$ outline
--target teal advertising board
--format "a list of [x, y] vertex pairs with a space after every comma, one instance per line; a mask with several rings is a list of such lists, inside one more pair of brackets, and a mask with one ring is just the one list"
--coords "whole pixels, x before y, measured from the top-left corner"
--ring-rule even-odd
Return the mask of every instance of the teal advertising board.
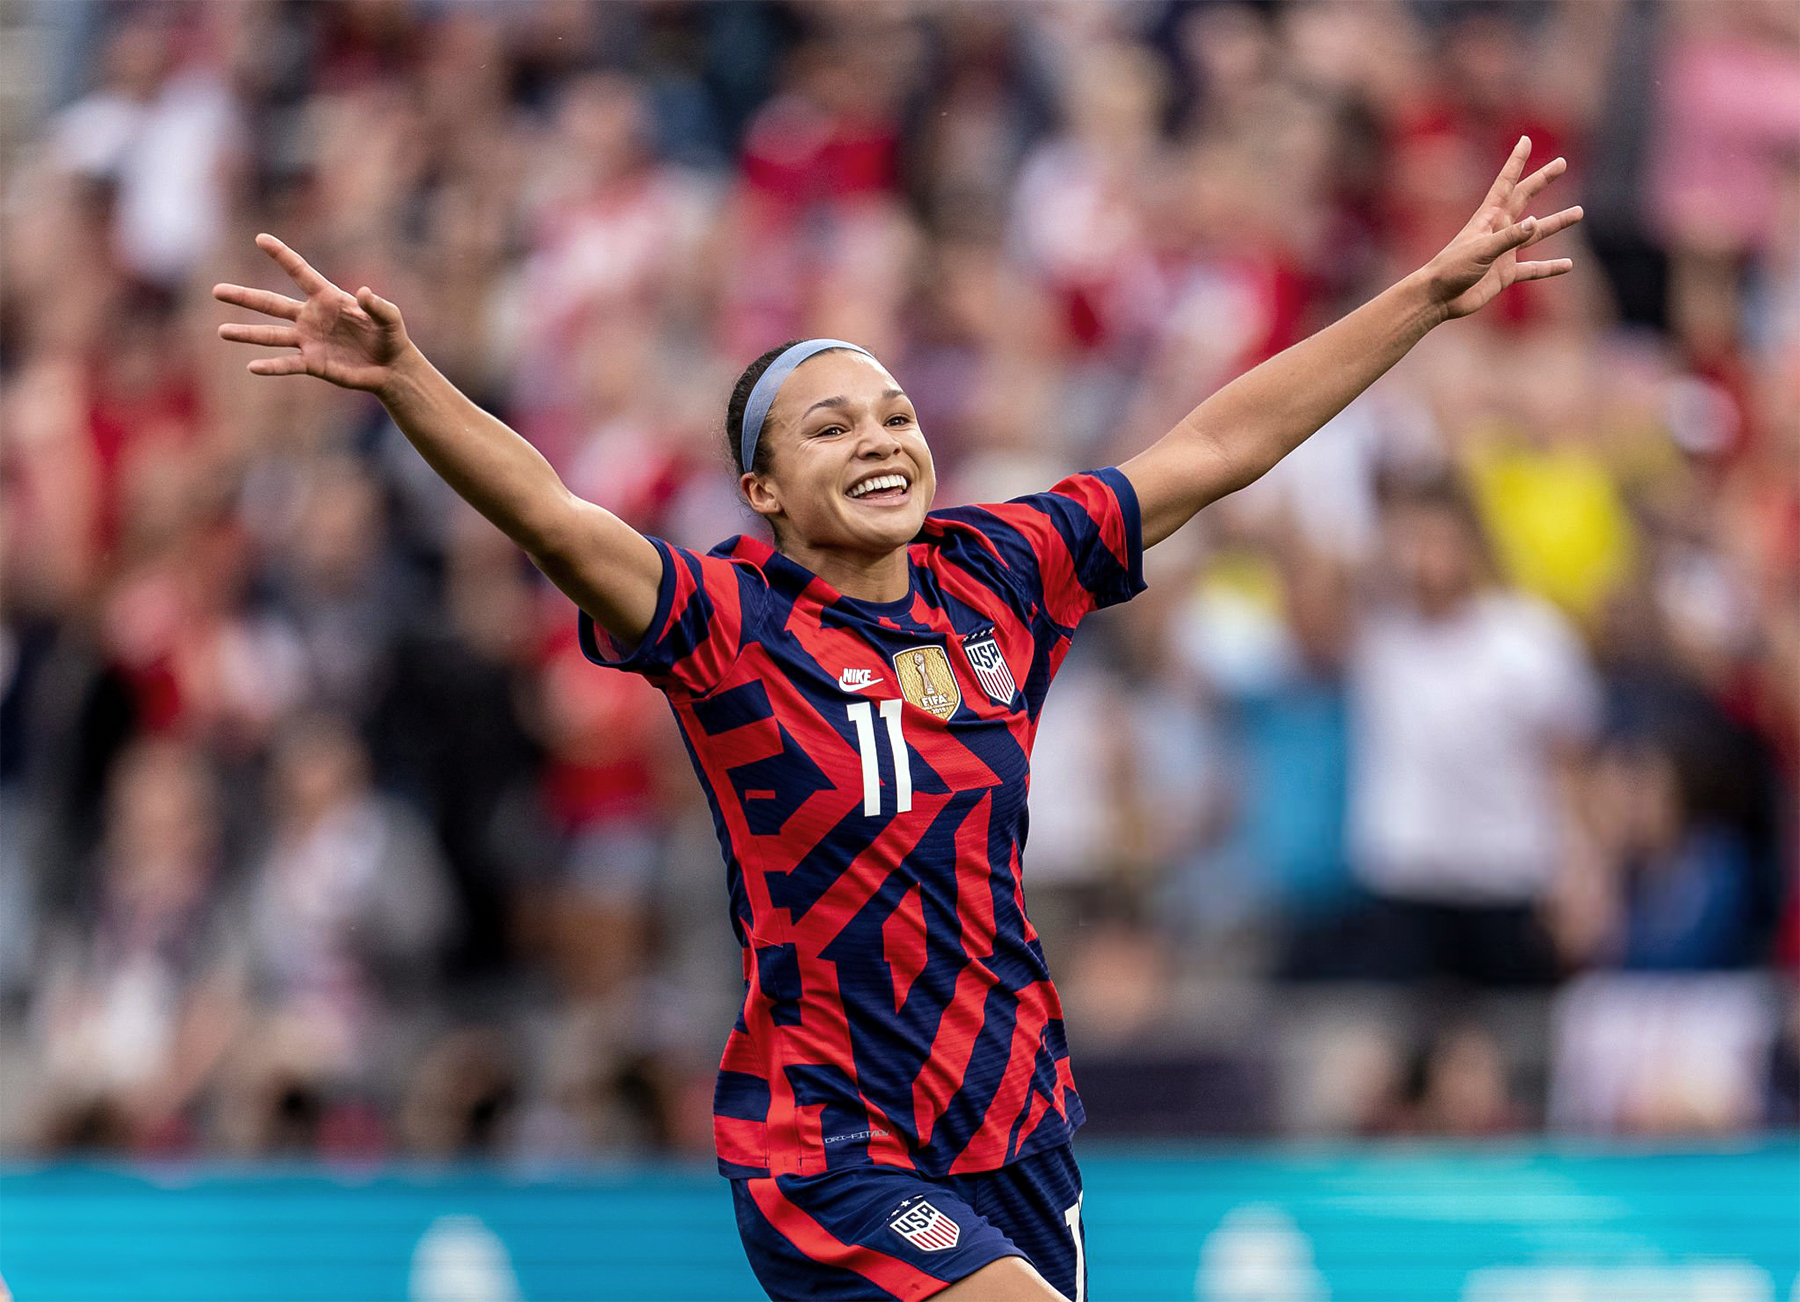
[[[1787, 1136], [1731, 1151], [1673, 1153], [1439, 1148], [1153, 1154], [1084, 1146], [1086, 1247], [1095, 1302], [1159, 1299], [1249, 1302], [1800, 1302], [1800, 1142]], [[533, 1173], [493, 1168], [145, 1167], [0, 1166], [0, 1271], [20, 1302], [361, 1302], [551, 1302], [761, 1298], [741, 1255], [723, 1182], [704, 1169], [660, 1166]]]

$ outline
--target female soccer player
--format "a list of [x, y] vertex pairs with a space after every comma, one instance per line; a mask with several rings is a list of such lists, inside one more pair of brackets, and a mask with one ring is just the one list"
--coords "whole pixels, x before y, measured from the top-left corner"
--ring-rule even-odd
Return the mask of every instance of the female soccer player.
[[849, 342], [813, 339], [776, 348], [746, 369], [730, 399], [726, 432], [749, 506], [770, 524], [774, 544], [740, 536], [702, 556], [641, 535], [615, 516], [572, 495], [536, 449], [454, 389], [409, 340], [398, 309], [365, 287], [349, 295], [269, 234], [257, 239], [305, 297], [221, 284], [215, 297], [279, 321], [221, 326], [223, 339], [295, 350], [247, 364], [257, 376], [310, 375], [375, 394], [435, 471], [519, 545], [578, 607], [583, 650], [597, 663], [642, 674], [667, 694], [715, 817], [746, 985], [742, 1013], [726, 1044], [715, 1097], [715, 1138], [753, 1270], [774, 1298], [1077, 1299], [1085, 1295], [1079, 1180], [1069, 1141], [1084, 1115], [1068, 1067], [1059, 1003], [1021, 898], [1029, 746], [1047, 689], [1084, 614], [1141, 591], [1141, 550], [1166, 538], [1207, 504], [1259, 477], [1397, 361], [1436, 324], [1477, 311], [1510, 283], [1566, 273], [1569, 260], [1521, 262], [1516, 253], [1581, 220], [1579, 207], [1534, 220], [1525, 207], [1565, 166], [1560, 158], [1525, 178], [1530, 141], [1521, 139], [1474, 217], [1430, 263], [1348, 316], [1223, 387], [1151, 447], [1118, 468], [1072, 476], [1036, 497], [927, 514], [936, 484], [931, 454], [905, 390], [869, 352]]

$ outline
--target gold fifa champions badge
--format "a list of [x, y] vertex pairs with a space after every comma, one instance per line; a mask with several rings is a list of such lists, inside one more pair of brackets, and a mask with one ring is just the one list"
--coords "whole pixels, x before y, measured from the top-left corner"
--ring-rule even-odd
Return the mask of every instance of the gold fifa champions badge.
[[909, 702], [947, 721], [961, 704], [961, 694], [947, 654], [942, 647], [933, 645], [910, 648], [894, 654], [893, 661], [902, 695]]

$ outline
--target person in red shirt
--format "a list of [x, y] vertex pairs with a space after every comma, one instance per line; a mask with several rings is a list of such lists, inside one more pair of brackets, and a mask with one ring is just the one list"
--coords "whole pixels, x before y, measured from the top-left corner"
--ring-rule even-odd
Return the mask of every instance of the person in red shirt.
[[1079, 1179], [1068, 1141], [1083, 1118], [1063, 1042], [1060, 1008], [1020, 890], [1029, 748], [1046, 689], [1081, 618], [1142, 589], [1141, 555], [1212, 501], [1253, 481], [1340, 410], [1439, 323], [1476, 312], [1509, 284], [1566, 273], [1570, 260], [1521, 261], [1518, 252], [1581, 220], [1579, 207], [1537, 220], [1527, 205], [1565, 166], [1560, 158], [1526, 177], [1530, 141], [1521, 139], [1475, 215], [1436, 258], [1361, 308], [1231, 382], [1132, 460], [1009, 503], [930, 512], [936, 470], [909, 396], [877, 359], [853, 342], [813, 338], [770, 350], [739, 377], [726, 425], [748, 504], [769, 523], [774, 542], [736, 538], [704, 556], [652, 539], [569, 491], [536, 449], [454, 389], [409, 340], [398, 308], [365, 287], [349, 295], [269, 234], [257, 239], [306, 297], [220, 284], [214, 296], [277, 321], [221, 326], [224, 339], [294, 350], [248, 363], [258, 376], [309, 375], [376, 394], [435, 471], [518, 544], [579, 607], [583, 648], [592, 660], [642, 674], [667, 695], [714, 813], [743, 960], [745, 1007], [725, 1049], [715, 1101], [715, 1133], [750, 1262], [772, 1297], [1022, 1299], [1084, 1298]]

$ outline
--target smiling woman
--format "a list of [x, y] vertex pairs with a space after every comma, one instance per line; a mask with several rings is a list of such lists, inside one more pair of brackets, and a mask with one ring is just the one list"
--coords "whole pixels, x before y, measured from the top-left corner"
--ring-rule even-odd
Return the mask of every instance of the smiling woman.
[[[753, 510], [767, 519], [782, 551], [851, 596], [877, 600], [896, 600], [907, 591], [905, 547], [919, 531], [935, 491], [935, 470], [910, 399], [871, 353], [840, 340], [793, 341], [762, 356], [740, 377], [728, 410], [726, 434], [741, 474], [740, 486]], [[864, 511], [841, 511], [844, 498], [859, 505]], [[806, 376], [790, 385], [787, 378], [804, 366]]]
[[311, 375], [376, 393], [433, 469], [518, 544], [577, 605], [582, 648], [595, 663], [643, 675], [666, 694], [715, 817], [745, 984], [742, 1013], [726, 1044], [715, 1096], [715, 1140], [751, 1265], [772, 1297], [1049, 1299], [1085, 1297], [1080, 1178], [1069, 1144], [1084, 1115], [1068, 1063], [1060, 1003], [1023, 901], [1022, 872], [1029, 756], [1047, 691], [1085, 615], [1140, 592], [1143, 548], [1167, 537], [1209, 502], [1259, 477], [1442, 322], [1477, 310], [1513, 281], [1563, 274], [1569, 261], [1518, 262], [1517, 252], [1577, 222], [1578, 208], [1537, 221], [1524, 208], [1564, 167], [1559, 158], [1526, 178], [1529, 142], [1521, 139], [1475, 216], [1434, 260], [1352, 314], [1227, 385], [1137, 458], [1005, 503], [931, 511], [936, 485], [931, 453], [905, 390], [868, 350], [840, 339], [794, 341], [759, 357], [734, 386], [726, 424], [744, 495], [776, 540], [733, 537], [704, 556], [646, 536], [569, 492], [536, 449], [450, 386], [409, 340], [398, 309], [366, 288], [346, 294], [271, 235], [257, 239], [306, 297], [221, 284], [215, 296], [279, 322], [220, 327], [224, 339], [294, 350], [248, 363], [256, 375]]

